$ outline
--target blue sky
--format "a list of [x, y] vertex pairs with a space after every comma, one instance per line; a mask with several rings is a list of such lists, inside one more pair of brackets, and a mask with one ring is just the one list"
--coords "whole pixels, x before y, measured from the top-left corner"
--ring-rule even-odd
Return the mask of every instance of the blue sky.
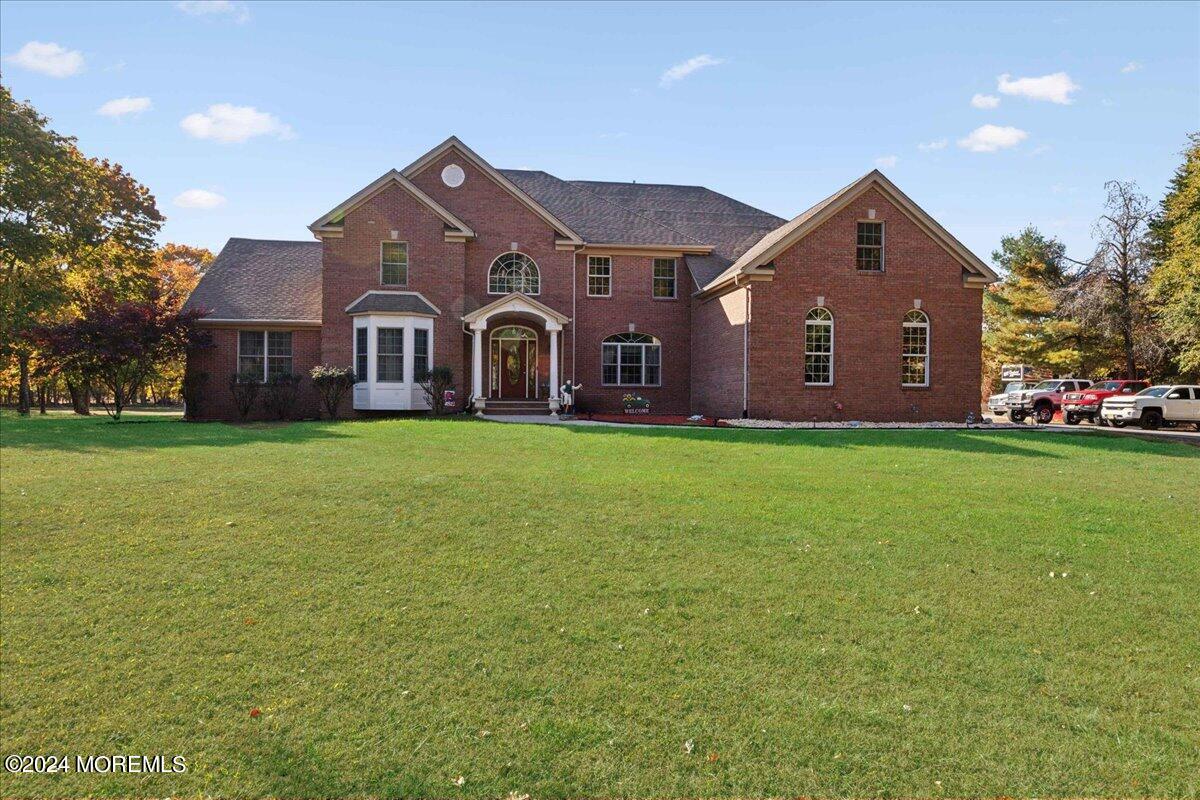
[[1200, 129], [1200, 4], [885, 4], [455, 5], [196, 2], [69, 4], [4, 2], [0, 9], [3, 82], [92, 154], [118, 161], [151, 188], [168, 219], [162, 239], [219, 248], [229, 236], [306, 239], [306, 225], [389, 168], [401, 167], [453, 133], [498, 167], [543, 169], [564, 178], [702, 184], [787, 218], [877, 166], [985, 260], [1003, 235], [1031, 223], [1063, 239], [1077, 259], [1091, 253], [1090, 232], [1108, 178], [1133, 179], [1156, 201], [1178, 163], [1187, 132]]

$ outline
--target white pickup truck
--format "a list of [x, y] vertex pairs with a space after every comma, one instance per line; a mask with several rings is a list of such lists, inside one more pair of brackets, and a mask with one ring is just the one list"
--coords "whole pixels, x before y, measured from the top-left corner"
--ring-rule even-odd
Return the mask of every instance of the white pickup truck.
[[1192, 423], [1200, 427], [1200, 385], [1156, 385], [1145, 389], [1133, 396], [1113, 396], [1102, 400], [1101, 417], [1117, 428], [1136, 422], [1145, 430], [1156, 430], [1165, 423], [1170, 425]]

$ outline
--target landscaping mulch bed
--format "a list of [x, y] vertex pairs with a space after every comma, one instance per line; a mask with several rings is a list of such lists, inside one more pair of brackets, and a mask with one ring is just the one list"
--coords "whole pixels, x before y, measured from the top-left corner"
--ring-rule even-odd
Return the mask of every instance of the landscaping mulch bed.
[[692, 420], [685, 415], [647, 414], [591, 413], [578, 415], [577, 419], [583, 419], [602, 422], [636, 424], [667, 425], [694, 427], [730, 427], [725, 421], [703, 416], [700, 420]]

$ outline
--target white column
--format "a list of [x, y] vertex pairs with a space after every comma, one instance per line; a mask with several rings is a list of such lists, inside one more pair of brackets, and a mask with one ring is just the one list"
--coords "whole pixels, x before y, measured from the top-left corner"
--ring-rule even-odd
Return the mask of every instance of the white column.
[[472, 388], [472, 400], [475, 401], [483, 397], [482, 338], [482, 330], [473, 329], [473, 365]]
[[558, 344], [559, 330], [549, 330], [550, 340], [550, 406], [552, 412], [557, 413], [559, 406], [559, 367]]

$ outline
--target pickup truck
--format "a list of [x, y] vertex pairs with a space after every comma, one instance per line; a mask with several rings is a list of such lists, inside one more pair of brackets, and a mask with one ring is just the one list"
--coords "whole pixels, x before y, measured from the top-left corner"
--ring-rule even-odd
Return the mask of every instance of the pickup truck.
[[1010, 420], [1017, 423], [1024, 422], [1031, 414], [1038, 424], [1049, 424], [1053, 419], [1054, 413], [1060, 409], [1062, 404], [1062, 397], [1065, 393], [1079, 391], [1087, 388], [1091, 385], [1090, 381], [1078, 379], [1050, 379], [1041, 382], [1031, 389], [1014, 392], [1007, 399]]
[[1194, 423], [1200, 429], [1200, 385], [1159, 385], [1150, 387], [1133, 396], [1118, 395], [1110, 397], [1103, 402], [1100, 416], [1116, 427], [1122, 427], [1136, 421], [1143, 429], [1154, 430], [1166, 424]]
[[1033, 382], [1022, 382], [1018, 381], [1008, 383], [1002, 392], [989, 396], [987, 403], [988, 409], [993, 415], [1002, 416], [1008, 412], [1007, 401], [1008, 395], [1015, 392], [1030, 389], [1036, 384]]
[[1150, 384], [1146, 381], [1124, 380], [1111, 380], [1093, 384], [1082, 392], [1071, 392], [1064, 395], [1062, 400], [1063, 420], [1067, 425], [1074, 425], [1085, 419], [1095, 424], [1106, 425], [1100, 413], [1102, 402], [1112, 396], [1132, 395], [1147, 388]]

